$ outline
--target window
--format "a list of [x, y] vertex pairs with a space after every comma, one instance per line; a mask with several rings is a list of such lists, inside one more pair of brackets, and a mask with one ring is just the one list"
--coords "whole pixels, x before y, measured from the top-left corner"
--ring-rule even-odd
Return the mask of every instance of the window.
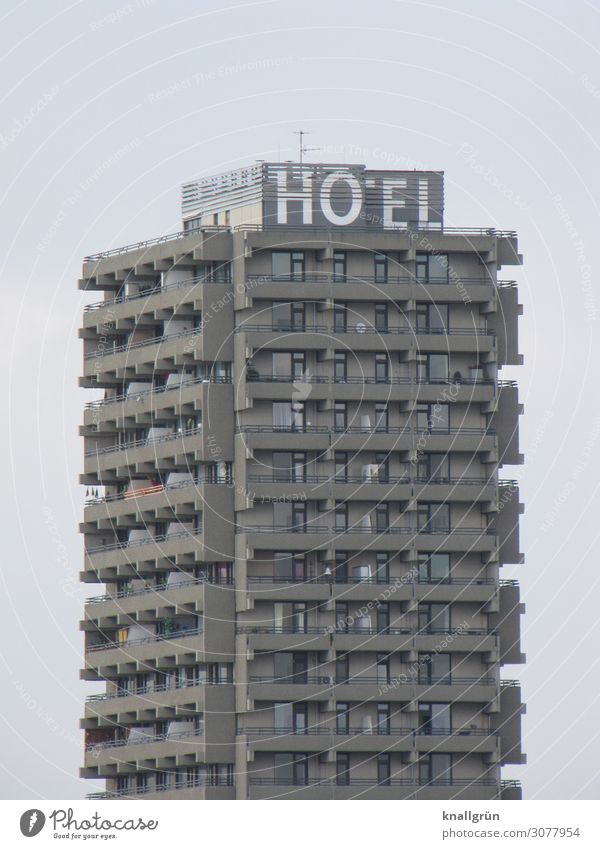
[[275, 552], [273, 558], [273, 576], [276, 581], [284, 581], [303, 582], [306, 578], [306, 560], [305, 555], [291, 552]]
[[292, 720], [292, 726], [294, 734], [307, 733], [307, 705], [304, 703], [293, 703]]
[[389, 703], [377, 703], [377, 734], [390, 734], [390, 707]]
[[389, 662], [389, 655], [385, 654], [377, 654], [376, 671], [377, 683], [389, 683], [389, 673], [390, 669]]
[[346, 282], [347, 256], [345, 251], [334, 251], [333, 258], [333, 278], [334, 282]]
[[426, 534], [448, 534], [450, 531], [450, 505], [447, 503], [419, 503], [417, 509], [417, 520], [418, 532]]
[[274, 302], [272, 308], [272, 328], [275, 330], [303, 330], [305, 327], [305, 304], [302, 302]]
[[383, 283], [387, 282], [388, 274], [388, 259], [386, 255], [381, 253], [374, 253], [374, 277], [376, 283]]
[[335, 679], [337, 684], [347, 683], [349, 679], [349, 659], [347, 654], [336, 657], [336, 668]]
[[339, 452], [335, 452], [335, 473], [335, 481], [346, 482], [347, 480], [348, 456], [347, 452]]
[[350, 755], [346, 752], [337, 752], [336, 757], [336, 784], [339, 786], [348, 786], [350, 783]]
[[334, 318], [334, 332], [346, 332], [347, 328], [347, 312], [345, 304], [335, 304], [333, 316]]
[[433, 703], [425, 702], [419, 704], [418, 713], [418, 733], [425, 735], [447, 735], [451, 733], [451, 705], [447, 703]]
[[170, 774], [165, 771], [157, 771], [155, 774], [155, 779], [156, 789], [159, 791], [165, 791], [169, 788], [170, 780]]
[[291, 354], [292, 376], [293, 380], [301, 380], [304, 378], [306, 369], [306, 356], [304, 352], [296, 351]]
[[291, 605], [291, 621], [292, 631], [295, 633], [306, 633], [307, 623], [307, 604], [303, 602], [301, 603], [295, 603]]
[[304, 280], [305, 264], [304, 252], [300, 251], [272, 251], [272, 275], [274, 280], [281, 281], [301, 282]]
[[380, 332], [386, 332], [388, 328], [388, 307], [387, 303], [379, 303], [375, 305], [375, 329]]
[[449, 378], [449, 359], [447, 354], [417, 354], [417, 379], [419, 382], [440, 383], [447, 383]]
[[443, 334], [447, 333], [449, 325], [449, 305], [445, 304], [431, 303], [417, 303], [416, 312], [416, 328], [417, 332], [435, 333]]
[[379, 483], [389, 483], [389, 454], [386, 452], [376, 452], [375, 457], [375, 462], [378, 467], [378, 479]]
[[350, 733], [349, 714], [349, 704], [344, 702], [336, 702], [336, 734], [341, 735], [347, 735]]
[[348, 618], [348, 602], [336, 602], [335, 607], [335, 627], [338, 632], [348, 632], [349, 625]]
[[273, 666], [274, 678], [277, 683], [306, 683], [308, 667], [308, 661], [306, 652], [276, 652], [274, 655]]
[[377, 403], [375, 407], [375, 428], [376, 432], [388, 432], [388, 405], [385, 403]]
[[419, 631], [429, 634], [436, 634], [447, 633], [450, 629], [450, 607], [448, 604], [436, 603], [421, 603], [418, 607], [418, 615]]
[[348, 507], [346, 502], [338, 502], [335, 503], [335, 510], [334, 514], [335, 518], [335, 528], [336, 532], [339, 532], [347, 530], [348, 522]]
[[386, 552], [376, 552], [376, 581], [379, 583], [389, 583], [389, 554]]
[[273, 402], [272, 407], [272, 422], [274, 430], [292, 431], [300, 431], [304, 429], [304, 415], [305, 411], [304, 402], [295, 401], [293, 402]]
[[375, 358], [375, 379], [377, 383], [385, 383], [388, 381], [389, 373], [389, 359], [386, 353], [376, 353]]
[[306, 453], [302, 452], [274, 452], [272, 456], [273, 480], [279, 482], [305, 482], [306, 478], [306, 468], [307, 462]]
[[348, 577], [348, 553], [344, 551], [336, 551], [335, 558], [335, 576], [337, 580], [343, 581], [347, 581]]
[[419, 762], [419, 783], [422, 785], [428, 785], [446, 786], [452, 784], [452, 754], [432, 753]]
[[417, 252], [416, 257], [416, 264], [417, 280], [422, 282], [431, 283], [448, 283], [449, 275], [449, 263], [447, 254], [436, 254]]
[[308, 784], [308, 758], [306, 754], [302, 753], [278, 753], [274, 755], [274, 779], [277, 784], [283, 785], [287, 784], [291, 785], [302, 786]]
[[389, 529], [389, 503], [382, 503], [376, 505], [375, 511], [376, 529], [379, 532], [387, 532]]
[[419, 403], [416, 408], [416, 426], [418, 432], [429, 431], [439, 433], [449, 433], [449, 404], [427, 404]]
[[441, 453], [428, 453], [419, 455], [417, 465], [417, 478], [419, 482], [431, 482], [435, 483], [448, 482], [450, 479], [450, 455]]
[[390, 616], [389, 607], [389, 602], [379, 602], [376, 608], [377, 628], [377, 632], [381, 634], [389, 633]]
[[419, 655], [419, 683], [428, 684], [443, 682], [447, 683], [451, 683], [451, 657], [450, 653], [437, 653], [432, 655], [426, 654]]
[[380, 785], [390, 785], [391, 781], [391, 758], [389, 753], [384, 753], [377, 756], [377, 783]]
[[272, 372], [274, 379], [282, 381], [296, 380], [303, 378], [305, 370], [305, 353], [300, 351], [294, 352], [276, 352], [272, 353]]
[[231, 382], [231, 363], [224, 361], [218, 361], [214, 363], [210, 372], [210, 377], [213, 382], [220, 383], [226, 383]]
[[306, 528], [307, 513], [306, 506], [306, 502], [275, 502], [273, 505], [273, 525], [285, 531], [298, 532], [304, 532]]
[[347, 353], [343, 351], [336, 351], [334, 355], [334, 376], [335, 382], [345, 382], [347, 378]]
[[229, 663], [219, 662], [208, 664], [208, 683], [213, 684], [224, 684], [233, 682], [233, 665]]
[[334, 408], [334, 430], [337, 432], [345, 431], [347, 427], [347, 402], [340, 402], [336, 401]]
[[447, 553], [418, 553], [419, 582], [424, 583], [446, 583], [450, 582], [450, 555]]

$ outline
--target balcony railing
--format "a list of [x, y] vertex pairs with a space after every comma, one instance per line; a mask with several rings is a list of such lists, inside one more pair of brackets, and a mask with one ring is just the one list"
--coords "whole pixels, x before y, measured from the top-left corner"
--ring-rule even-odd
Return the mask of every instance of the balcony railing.
[[477, 787], [481, 786], [492, 787], [498, 787], [498, 782], [494, 779], [461, 779], [443, 778], [427, 781], [414, 778], [393, 778], [378, 780], [374, 778], [348, 778], [344, 776], [342, 780], [334, 778], [309, 778], [304, 781], [296, 781], [284, 778], [260, 778], [250, 777], [248, 781], [250, 785], [275, 786], [291, 786], [299, 788], [305, 786], [337, 786], [370, 787], [393, 786], [416, 787]]
[[378, 328], [364, 324], [354, 325], [349, 325], [345, 328], [306, 324], [302, 325], [291, 324], [282, 326], [267, 324], [239, 324], [234, 331], [235, 335], [245, 332], [278, 333], [320, 333], [331, 335], [355, 334], [360, 335], [412, 335], [461, 336], [495, 336], [495, 330], [480, 328], [416, 328], [407, 326], [401, 327], [394, 327]]
[[142, 340], [135, 342], [129, 342], [118, 346], [108, 347], [98, 347], [96, 350], [88, 352], [84, 355], [84, 359], [87, 360], [109, 356], [114, 354], [136, 350], [152, 346], [156, 346], [183, 338], [194, 338], [202, 335], [202, 327], [173, 334]]
[[394, 377], [379, 378], [372, 376], [335, 377], [324, 375], [288, 375], [260, 374], [256, 372], [246, 372], [246, 383], [283, 383], [304, 384], [363, 385], [380, 385], [384, 386], [397, 385], [450, 385], [491, 386], [495, 385], [495, 381], [490, 378], [474, 377], [448, 378]]
[[488, 478], [478, 477], [412, 477], [408, 475], [394, 476], [382, 473], [371, 476], [355, 475], [338, 476], [306, 474], [286, 477], [280, 474], [249, 474], [247, 478], [248, 482], [257, 483], [282, 484], [317, 484], [321, 483], [342, 484], [406, 484], [413, 483], [433, 485], [480, 485], [485, 486], [496, 485], [495, 481]]
[[121, 747], [183, 740], [183, 739], [203, 736], [203, 730], [194, 730], [190, 731], [183, 731], [172, 733], [168, 733], [157, 735], [152, 735], [141, 737], [137, 737], [132, 740], [128, 739], [122, 739], [88, 744], [85, 748], [86, 751], [91, 752]]
[[181, 790], [204, 787], [233, 786], [233, 776], [204, 776], [198, 778], [190, 779], [183, 777], [175, 782], [162, 785], [149, 784], [145, 786], [120, 790], [94, 793], [86, 795], [86, 799], [93, 800], [105, 800], [129, 797], [154, 793], [170, 792]]
[[185, 429], [151, 438], [145, 438], [121, 444], [117, 444], [94, 448], [85, 452], [85, 457], [97, 456], [126, 451], [170, 442], [190, 436], [198, 435], [202, 433], [202, 427], [198, 426]]
[[337, 536], [341, 534], [380, 535], [409, 535], [413, 534], [436, 535], [441, 535], [445, 536], [453, 534], [473, 535], [478, 536], [496, 535], [496, 529], [491, 527], [483, 528], [461, 526], [449, 527], [427, 527], [417, 528], [392, 526], [388, 527], [365, 527], [361, 526], [331, 527], [299, 523], [290, 525], [236, 525], [235, 533], [304, 534], [333, 534]]
[[341, 287], [354, 284], [389, 285], [442, 285], [450, 287], [459, 283], [464, 286], [495, 286], [495, 281], [489, 277], [457, 277], [453, 280], [448, 277], [431, 277], [424, 279], [409, 275], [395, 275], [389, 274], [381, 277], [372, 275], [353, 275], [347, 274], [343, 276], [324, 271], [319, 273], [313, 273], [307, 272], [276, 275], [268, 274], [252, 274], [246, 275], [246, 282], [248, 286], [253, 288], [265, 284], [275, 283], [294, 284], [326, 284], [333, 283]]
[[[215, 233], [237, 231], [260, 232], [264, 229], [278, 229], [269, 227], [265, 228], [260, 224], [239, 224], [232, 228], [227, 225], [203, 225], [192, 230], [179, 231], [93, 254], [84, 257], [84, 263], [95, 262], [110, 257], [159, 245], [172, 241], [179, 240], [192, 236], [198, 236], [204, 233]], [[436, 233], [469, 236], [489, 236], [497, 238], [516, 238], [516, 231], [509, 231], [492, 228], [470, 227], [453, 227], [427, 226], [422, 223], [418, 225], [417, 231], [432, 232]], [[352, 232], [363, 232], [375, 235], [374, 229], [367, 227], [352, 227]], [[334, 225], [330, 223], [327, 227], [317, 228], [327, 231], [339, 229]], [[402, 231], [394, 230], [389, 232], [394, 234], [413, 232], [407, 229]], [[307, 227], [298, 227], [299, 232], [305, 231]], [[378, 235], [386, 235], [384, 231]], [[294, 229], [289, 226], [285, 229]], [[314, 232], [314, 228], [309, 228]]]
[[302, 685], [313, 684], [328, 686], [385, 686], [392, 687], [398, 684], [429, 686], [440, 685], [446, 686], [467, 685], [496, 686], [497, 682], [495, 678], [487, 676], [479, 677], [469, 677], [448, 675], [424, 679], [414, 675], [401, 675], [384, 679], [378, 676], [356, 676], [345, 678], [340, 678], [332, 676], [309, 676], [302, 673], [292, 674], [285, 676], [250, 676], [250, 683], [288, 686], [292, 684]]
[[185, 537], [194, 537], [203, 534], [203, 527], [201, 527], [174, 533], [168, 533], [152, 537], [140, 539], [115, 542], [86, 549], [85, 553], [89, 555], [94, 553], [138, 547], [144, 545], [155, 544]]
[[241, 425], [236, 427], [236, 433], [254, 433], [335, 434], [339, 435], [350, 434], [380, 435], [389, 434], [395, 435], [422, 434], [429, 436], [462, 435], [471, 435], [492, 436], [496, 435], [496, 429], [488, 427], [484, 428], [466, 427], [451, 428], [447, 427], [425, 429], [408, 426], [384, 426], [380, 425], [370, 426], [357, 426], [339, 427], [324, 425]]
[[114, 692], [107, 692], [88, 695], [85, 700], [87, 702], [94, 702], [131, 697], [148, 696], [150, 697], [155, 694], [171, 691], [178, 691], [200, 686], [215, 686], [232, 685], [232, 681], [199, 680], [187, 682], [183, 685], [173, 684], [150, 685], [126, 689], [120, 688]]
[[188, 387], [199, 384], [232, 384], [232, 377], [220, 377], [212, 376], [191, 379], [183, 381], [180, 383], [156, 387], [151, 387], [147, 390], [143, 390], [122, 394], [108, 398], [90, 402], [85, 405], [85, 409], [95, 409], [107, 406], [114, 403], [129, 401], [137, 401], [151, 395], [156, 395], [177, 390], [182, 391]]
[[241, 728], [237, 730], [236, 735], [259, 736], [279, 736], [288, 735], [301, 736], [305, 735], [328, 736], [396, 736], [403, 737], [426, 736], [446, 737], [455, 736], [498, 736], [498, 732], [494, 730], [464, 727], [452, 728], [439, 728], [390, 726], [385, 724], [379, 725], [375, 724], [369, 728], [350, 726], [344, 729], [335, 727], [315, 726], [310, 726], [298, 728], [292, 727], [278, 727], [270, 726]]
[[192, 629], [184, 629], [163, 634], [153, 635], [149, 635], [148, 637], [131, 640], [113, 641], [86, 646], [86, 653], [91, 653], [99, 651], [117, 649], [126, 649], [135, 646], [152, 643], [199, 635], [203, 633], [203, 628], [194, 628]]
[[[451, 576], [443, 578], [428, 578], [417, 576], [413, 579], [409, 576], [401, 576], [397, 578], [382, 578], [377, 576], [368, 578], [330, 575], [320, 575], [303, 579], [296, 577], [286, 577], [271, 575], [248, 576], [248, 584], [258, 583], [287, 584], [309, 584], [314, 583], [319, 584], [352, 585], [359, 584], [396, 585], [401, 584], [412, 585], [413, 583], [422, 585], [443, 586], [450, 585], [467, 586], [494, 585], [498, 583], [492, 578], [458, 578]], [[519, 585], [515, 580], [514, 585]]]
[[84, 502], [86, 507], [126, 500], [136, 500], [151, 495], [155, 495], [162, 492], [169, 492], [191, 487], [196, 487], [204, 485], [232, 485], [233, 481], [231, 475], [217, 475], [213, 477], [200, 477], [194, 480], [184, 481], [180, 481], [170, 484], [159, 484], [119, 493], [88, 499]]
[[84, 307], [84, 312], [92, 312], [97, 311], [105, 307], [139, 300], [149, 298], [155, 295], [177, 290], [181, 288], [193, 288], [200, 284], [213, 284], [230, 283], [230, 279], [228, 279], [221, 274], [209, 273], [206, 274], [164, 285], [160, 285], [135, 293], [128, 295], [115, 297], [111, 299], [107, 299], [89, 304]]
[[349, 626], [341, 627], [334, 625], [296, 627], [292, 626], [246, 625], [236, 627], [236, 634], [244, 634], [321, 635], [326, 636], [337, 634], [368, 636], [390, 636], [412, 635], [417, 636], [442, 635], [488, 636], [497, 634], [494, 629], [482, 628], [462, 628], [458, 630], [454, 630], [449, 627], [439, 627], [429, 626], [421, 628], [416, 628], [411, 626], [401, 627], [390, 627], [386, 626], [376, 627]]
[[200, 578], [192, 578], [172, 584], [164, 583], [149, 586], [136, 590], [125, 590], [116, 593], [90, 597], [85, 600], [85, 605], [111, 601], [143, 595], [151, 593], [158, 593], [176, 590], [183, 587], [196, 586], [205, 584], [230, 586], [233, 585], [233, 579], [228, 581], [218, 580], [220, 581], [213, 580], [208, 577], [202, 577]]
[[101, 252], [84, 257], [84, 263], [96, 261], [109, 257], [158, 245], [192, 236], [197, 236], [205, 232], [211, 233], [230, 232], [231, 227], [223, 225], [203, 225], [202, 227], [191, 231], [179, 231], [135, 243], [130, 244]]

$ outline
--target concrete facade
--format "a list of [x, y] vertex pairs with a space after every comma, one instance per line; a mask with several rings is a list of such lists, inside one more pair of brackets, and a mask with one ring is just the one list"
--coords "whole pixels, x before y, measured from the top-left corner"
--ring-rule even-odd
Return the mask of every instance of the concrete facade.
[[502, 781], [501, 765], [525, 763], [519, 730], [523, 708], [518, 682], [502, 678], [502, 665], [521, 663], [519, 585], [501, 578], [502, 565], [519, 563], [519, 489], [504, 467], [520, 464], [518, 387], [500, 378], [502, 366], [518, 365], [518, 294], [514, 282], [502, 279], [504, 267], [521, 264], [515, 233], [483, 228], [444, 228], [441, 172], [370, 172], [362, 166], [264, 165], [185, 186], [183, 232], [85, 258], [80, 289], [101, 291], [104, 299], [85, 308], [81, 333], [85, 353], [81, 385], [104, 393], [86, 406], [81, 431], [86, 448], [81, 479], [89, 494], [81, 527], [86, 549], [82, 580], [105, 588], [85, 605], [85, 678], [106, 685], [85, 707], [86, 752], [82, 776], [107, 780], [103, 798], [252, 799], [474, 799], [521, 798], [518, 783]]

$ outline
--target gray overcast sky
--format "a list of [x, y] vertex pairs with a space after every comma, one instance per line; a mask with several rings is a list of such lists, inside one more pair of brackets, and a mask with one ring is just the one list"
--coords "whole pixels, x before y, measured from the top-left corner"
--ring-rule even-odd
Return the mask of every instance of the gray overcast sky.
[[0, 797], [79, 798], [93, 788], [77, 778], [83, 750], [78, 723], [87, 686], [79, 682], [82, 640], [78, 627], [85, 593], [76, 586], [83, 546], [77, 532], [85, 492], [77, 483], [83, 456], [77, 429], [86, 393], [76, 388], [82, 350], [76, 335], [85, 296], [76, 289], [83, 254], [178, 230], [180, 182], [262, 159], [297, 158], [297, 129], [311, 131], [307, 143], [322, 148], [312, 158], [382, 167], [443, 169], [446, 173], [446, 224], [518, 229], [526, 266], [508, 272], [518, 279], [525, 312], [521, 325], [522, 369], [504, 369], [502, 378], [518, 377], [526, 410], [520, 443], [528, 464], [517, 471], [526, 508], [521, 536], [526, 565], [505, 570], [504, 577], [519, 577], [527, 605], [523, 641], [528, 667], [505, 670], [505, 677], [519, 676], [529, 711], [523, 725], [529, 765], [506, 768], [506, 777], [521, 778], [526, 798], [597, 798], [600, 793], [599, 653], [598, 486], [600, 411], [597, 403], [599, 298], [593, 257], [598, 241], [598, 120], [600, 115], [599, 0], [531, 0], [430, 2], [331, 0], [228, 2], [180, 0], [25, 0], [4, 3], [0, 12], [2, 307], [4, 465], [0, 645], [2, 675]]

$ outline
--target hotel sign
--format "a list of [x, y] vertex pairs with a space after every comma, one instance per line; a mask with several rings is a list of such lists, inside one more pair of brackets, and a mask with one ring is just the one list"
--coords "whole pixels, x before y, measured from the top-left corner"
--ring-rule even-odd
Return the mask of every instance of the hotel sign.
[[443, 218], [443, 172], [370, 170], [361, 165], [333, 165], [278, 163], [263, 163], [263, 227], [342, 227], [380, 230], [441, 229]]
[[442, 229], [444, 199], [443, 172], [423, 171], [369, 170], [364, 165], [260, 162], [248, 167], [200, 179], [184, 184], [182, 192], [182, 210], [184, 222], [201, 220], [205, 223], [223, 223], [234, 209], [236, 223], [260, 224], [264, 229], [285, 227], [320, 228], [338, 227], [380, 230]]

